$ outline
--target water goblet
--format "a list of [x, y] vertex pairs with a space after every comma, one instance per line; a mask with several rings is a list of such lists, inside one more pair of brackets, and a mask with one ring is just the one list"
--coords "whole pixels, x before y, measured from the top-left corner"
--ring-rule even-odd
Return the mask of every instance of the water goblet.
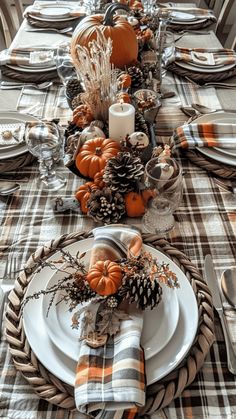
[[174, 218], [173, 213], [179, 206], [182, 196], [182, 169], [179, 163], [171, 157], [154, 157], [145, 166], [145, 186], [152, 191], [153, 198], [149, 203], [147, 210], [143, 217], [143, 231], [153, 233], [164, 234], [173, 229], [175, 221]]
[[71, 58], [70, 51], [70, 43], [66, 42], [64, 42], [59, 45], [57, 49], [56, 57], [55, 58], [58, 76], [59, 76], [62, 83], [64, 87], [63, 86], [63, 90], [61, 93], [64, 97], [62, 101], [61, 102], [60, 107], [65, 108], [69, 107], [66, 98], [66, 88], [68, 81], [72, 78], [77, 78], [77, 75]]
[[43, 185], [44, 189], [51, 191], [55, 191], [65, 186], [66, 182], [65, 178], [64, 178], [56, 173], [56, 165], [58, 161], [62, 159], [64, 152], [63, 136], [59, 129], [54, 129], [53, 132], [46, 131], [50, 135], [42, 135], [45, 129], [47, 130], [46, 125], [42, 125], [42, 122], [34, 123], [33, 130], [30, 134], [30, 126], [28, 129], [26, 126], [26, 133], [28, 130], [28, 134], [25, 137], [26, 144], [30, 153], [38, 158], [39, 164], [40, 179]]

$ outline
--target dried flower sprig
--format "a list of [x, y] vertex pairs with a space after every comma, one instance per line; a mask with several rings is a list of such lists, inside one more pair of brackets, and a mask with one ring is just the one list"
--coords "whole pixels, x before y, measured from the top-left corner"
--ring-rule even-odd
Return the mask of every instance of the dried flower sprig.
[[110, 58], [112, 53], [112, 42], [111, 38], [106, 39], [103, 33], [98, 29], [96, 29], [96, 40], [92, 40], [87, 47], [77, 45], [77, 59], [75, 63], [75, 67], [79, 78], [84, 86], [85, 93], [81, 93], [80, 98], [83, 104], [88, 105], [95, 119], [107, 121], [108, 117], [108, 110], [110, 106], [115, 100], [117, 92], [117, 88], [118, 82], [117, 83], [118, 71], [110, 62]]

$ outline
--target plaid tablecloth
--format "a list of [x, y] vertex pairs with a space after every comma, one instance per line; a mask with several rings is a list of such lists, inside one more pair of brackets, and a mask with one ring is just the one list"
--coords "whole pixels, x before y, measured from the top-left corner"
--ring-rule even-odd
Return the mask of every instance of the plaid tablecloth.
[[[201, 272], [203, 268], [204, 256], [208, 253], [212, 254], [218, 279], [225, 268], [236, 265], [236, 196], [225, 188], [220, 187], [214, 176], [182, 157], [184, 176], [184, 192], [182, 202], [175, 214], [176, 222], [175, 229], [167, 236], [171, 243], [187, 255]], [[37, 184], [38, 164], [31, 165], [8, 175], [19, 182], [22, 188], [10, 197], [0, 197], [0, 277], [4, 276], [6, 261], [13, 254], [22, 265], [36, 249], [47, 241], [57, 236], [79, 230], [88, 232], [95, 226], [92, 220], [76, 211], [61, 213], [53, 213], [53, 200], [56, 196], [71, 197], [82, 181], [62, 165], [59, 170], [67, 179], [66, 187], [56, 193], [47, 193]], [[176, 419], [199, 419], [203, 418], [226, 419], [236, 418], [236, 378], [228, 371], [225, 346], [221, 327], [216, 315], [215, 328], [216, 339], [204, 364], [193, 383], [162, 412], [151, 415], [153, 419], [161, 418]], [[3, 337], [0, 346], [0, 418], [9, 419], [82, 419], [82, 415], [59, 408], [40, 399], [13, 365], [5, 337]], [[179, 108], [195, 102], [214, 107], [221, 107], [213, 88], [198, 88], [178, 77], [167, 74], [162, 89], [173, 90], [177, 93], [173, 98], [164, 100], [157, 119], [157, 133], [160, 141], [167, 141], [174, 128], [184, 123], [188, 119]], [[39, 117], [55, 118], [60, 117], [63, 124], [72, 116], [63, 99], [62, 91], [52, 86], [48, 91], [40, 92], [26, 88], [22, 91], [16, 108], [22, 112], [30, 112]], [[230, 329], [234, 338], [236, 351], [236, 313], [225, 303]], [[127, 223], [140, 227], [142, 219], [125, 219]]]

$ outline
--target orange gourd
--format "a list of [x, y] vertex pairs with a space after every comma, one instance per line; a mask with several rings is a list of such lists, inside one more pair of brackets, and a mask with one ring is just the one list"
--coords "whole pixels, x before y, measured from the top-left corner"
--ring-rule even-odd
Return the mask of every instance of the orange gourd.
[[120, 150], [120, 144], [115, 141], [110, 139], [106, 139], [98, 137], [94, 139], [88, 140], [83, 144], [78, 153], [76, 157], [75, 163], [77, 168], [83, 176], [88, 177], [94, 179], [94, 176], [103, 169], [105, 168], [107, 162], [110, 158], [115, 156]]
[[92, 191], [93, 191], [100, 188], [97, 187], [94, 182], [86, 182], [85, 184], [81, 185], [75, 194], [75, 198], [80, 202], [80, 207], [83, 214], [87, 214], [88, 210], [87, 205], [87, 203], [90, 197]]
[[95, 174], [94, 179], [94, 183], [99, 189], [103, 189], [101, 188], [105, 187], [105, 183], [103, 179], [104, 171], [104, 169], [99, 172]]
[[127, 73], [122, 73], [118, 78], [118, 87], [121, 88], [126, 89], [130, 87], [132, 82], [132, 80], [131, 76]]
[[131, 99], [130, 95], [126, 92], [122, 92], [118, 93], [117, 97], [117, 101], [121, 103], [130, 103], [132, 102]]
[[91, 289], [95, 291], [100, 295], [105, 296], [111, 295], [116, 293], [121, 284], [122, 278], [122, 269], [118, 263], [109, 260], [104, 261], [98, 261], [89, 271], [86, 279], [89, 284]]
[[125, 205], [126, 213], [128, 217], [139, 217], [143, 215], [144, 215], [146, 209], [144, 201], [141, 193], [135, 192], [128, 192], [124, 197], [125, 201]]
[[138, 53], [138, 43], [135, 32], [130, 23], [121, 16], [118, 15], [114, 17], [115, 10], [122, 9], [129, 11], [129, 7], [125, 5], [116, 3], [118, 4], [111, 4], [107, 9], [104, 15], [100, 14], [87, 16], [77, 26], [73, 34], [71, 42], [71, 55], [74, 62], [77, 63], [77, 45], [88, 47], [90, 42], [97, 37], [97, 28], [102, 32], [106, 39], [111, 38], [112, 42], [112, 46], [111, 63], [113, 63], [115, 67], [121, 68], [127, 67], [137, 61]]
[[73, 110], [73, 114], [72, 121], [75, 125], [81, 128], [83, 128], [90, 124], [93, 120], [94, 119], [90, 108], [86, 105], [79, 105]]

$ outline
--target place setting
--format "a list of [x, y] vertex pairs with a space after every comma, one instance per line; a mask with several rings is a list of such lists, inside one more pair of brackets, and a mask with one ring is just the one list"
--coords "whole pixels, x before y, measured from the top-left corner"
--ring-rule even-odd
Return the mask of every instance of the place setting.
[[[86, 11], [85, 7], [80, 5], [73, 2], [62, 2], [58, 3], [52, 2], [43, 2], [37, 1], [32, 5], [27, 7], [24, 12], [24, 16], [29, 24], [34, 27], [40, 28], [51, 29], [63, 29], [70, 28], [70, 30], [68, 29], [68, 33], [71, 37], [74, 28], [83, 17], [86, 16]], [[67, 30], [62, 33], [66, 34]]]
[[211, 25], [216, 22], [216, 18], [211, 10], [194, 7], [180, 6], [182, 5], [175, 6], [175, 3], [171, 6], [163, 4], [164, 5], [159, 5], [159, 13], [161, 17], [163, 13], [167, 15], [167, 24], [168, 28], [173, 30], [177, 32], [183, 29], [192, 31], [190, 30], [202, 29]]

